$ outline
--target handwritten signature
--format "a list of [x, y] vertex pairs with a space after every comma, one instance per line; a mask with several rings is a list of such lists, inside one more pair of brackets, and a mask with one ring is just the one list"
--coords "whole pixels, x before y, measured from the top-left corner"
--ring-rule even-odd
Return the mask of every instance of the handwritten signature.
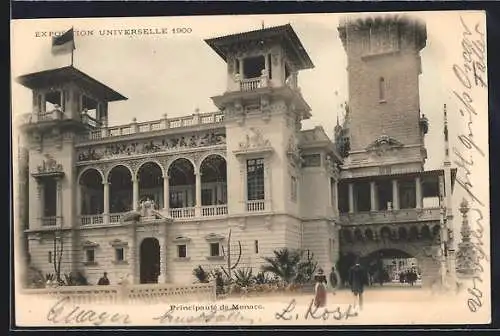
[[70, 297], [64, 297], [55, 303], [49, 310], [46, 316], [47, 320], [55, 324], [63, 323], [68, 324], [75, 323], [80, 324], [87, 323], [91, 323], [96, 326], [100, 326], [104, 323], [109, 322], [119, 324], [131, 324], [130, 316], [127, 314], [111, 313], [104, 311], [100, 312], [90, 309], [84, 309], [79, 306], [69, 307], [70, 301]]
[[353, 308], [350, 304], [347, 309], [343, 311], [340, 306], [338, 306], [332, 310], [325, 308], [319, 308], [314, 306], [314, 299], [312, 299], [306, 311], [303, 315], [295, 312], [296, 306], [296, 300], [292, 299], [290, 303], [280, 312], [275, 313], [275, 319], [288, 321], [293, 320], [297, 320], [302, 317], [306, 320], [310, 319], [317, 320], [319, 319], [326, 320], [332, 319], [337, 320], [347, 319], [351, 317], [355, 317], [358, 315]]
[[171, 305], [170, 309], [159, 316], [153, 318], [154, 321], [158, 321], [160, 323], [186, 324], [195, 323], [224, 322], [251, 324], [255, 323], [253, 319], [245, 317], [237, 307], [225, 308], [210, 307], [212, 308], [197, 315], [189, 315], [187, 316], [177, 315], [180, 311]]
[[[487, 88], [486, 78], [485, 45], [485, 35], [481, 28], [480, 23], [476, 23], [473, 29], [460, 17], [462, 29], [462, 54], [464, 63], [462, 65], [454, 64], [453, 69], [455, 75], [461, 85], [461, 93], [454, 90], [453, 92], [461, 105], [459, 109], [460, 115], [465, 119], [467, 134], [458, 134], [459, 147], [453, 147], [454, 161], [458, 168], [458, 173], [456, 179], [457, 184], [465, 191], [472, 202], [478, 205], [470, 208], [471, 216], [475, 218], [475, 228], [472, 233], [476, 240], [474, 247], [478, 255], [474, 265], [476, 274], [473, 278], [472, 287], [466, 290], [471, 296], [467, 299], [467, 306], [471, 312], [477, 312], [483, 304], [483, 292], [479, 287], [483, 281], [481, 275], [484, 271], [483, 266], [479, 263], [483, 260], [490, 261], [482, 247], [484, 227], [482, 222], [484, 217], [481, 208], [485, 208], [485, 203], [477, 193], [470, 178], [474, 164], [473, 154], [484, 159], [485, 153], [475, 141], [473, 132], [474, 118], [478, 115], [478, 111], [474, 108], [474, 100], [471, 92], [473, 88]], [[465, 158], [464, 152], [469, 153], [469, 158]]]

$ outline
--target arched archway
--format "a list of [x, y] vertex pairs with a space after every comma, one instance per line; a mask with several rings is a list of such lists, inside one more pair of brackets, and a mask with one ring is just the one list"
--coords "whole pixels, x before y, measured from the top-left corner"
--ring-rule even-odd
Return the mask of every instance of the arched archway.
[[162, 168], [155, 162], [146, 162], [138, 169], [137, 175], [139, 182], [139, 202], [148, 199], [154, 201], [155, 208], [159, 209], [164, 207], [163, 184], [163, 177]]
[[158, 277], [160, 274], [160, 245], [158, 239], [151, 237], [149, 237], [144, 239], [141, 243], [140, 248], [140, 284], [151, 283], [158, 283]]
[[194, 166], [187, 158], [179, 158], [170, 164], [168, 169], [170, 200], [170, 209], [183, 208], [190, 208], [195, 206], [196, 200], [196, 180]]
[[227, 166], [226, 161], [222, 156], [215, 154], [211, 154], [204, 159], [200, 165], [201, 181], [201, 205], [204, 206], [218, 205], [227, 204]]
[[100, 172], [95, 169], [91, 168], [84, 171], [81, 175], [79, 179], [80, 189], [80, 215], [93, 215], [102, 214], [104, 210], [104, 203], [103, 180]]
[[[387, 282], [405, 283], [407, 282], [413, 284], [421, 274], [419, 267], [417, 256], [401, 249], [393, 248], [387, 247], [389, 248], [382, 248], [371, 252], [361, 257], [361, 262], [367, 270], [372, 283], [378, 283], [380, 286]], [[412, 273], [414, 279], [411, 282], [408, 274]]]
[[132, 174], [128, 168], [122, 165], [119, 165], [112, 168], [108, 175], [109, 188], [110, 188], [109, 195], [110, 213], [120, 213], [132, 210], [133, 196]]

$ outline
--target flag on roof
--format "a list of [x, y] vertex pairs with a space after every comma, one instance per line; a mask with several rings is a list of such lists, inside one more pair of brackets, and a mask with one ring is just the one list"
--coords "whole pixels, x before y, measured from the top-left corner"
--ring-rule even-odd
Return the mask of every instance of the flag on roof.
[[73, 27], [63, 34], [52, 38], [52, 53], [53, 55], [64, 54], [72, 52], [75, 48], [74, 36], [74, 32]]

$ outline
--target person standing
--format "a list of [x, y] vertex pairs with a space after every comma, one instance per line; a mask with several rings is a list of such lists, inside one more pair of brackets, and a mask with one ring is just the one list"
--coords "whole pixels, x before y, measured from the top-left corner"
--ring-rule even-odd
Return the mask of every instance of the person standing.
[[332, 290], [333, 295], [334, 295], [340, 284], [340, 276], [338, 272], [333, 265], [331, 271], [329, 278], [329, 284]]
[[326, 305], [326, 293], [327, 295], [326, 285], [327, 281], [325, 276], [323, 270], [320, 268], [314, 278], [315, 282], [316, 282], [315, 289], [314, 306], [317, 308], [325, 307]]
[[107, 276], [107, 272], [104, 272], [103, 275], [104, 276], [100, 278], [98, 282], [98, 285], [110, 285], [110, 282]]
[[364, 287], [367, 282], [367, 277], [365, 269], [361, 266], [359, 258], [356, 258], [355, 264], [350, 268], [349, 273], [349, 282], [351, 290], [355, 297], [355, 301], [354, 308], [359, 308], [359, 310], [362, 310], [363, 304], [363, 295]]

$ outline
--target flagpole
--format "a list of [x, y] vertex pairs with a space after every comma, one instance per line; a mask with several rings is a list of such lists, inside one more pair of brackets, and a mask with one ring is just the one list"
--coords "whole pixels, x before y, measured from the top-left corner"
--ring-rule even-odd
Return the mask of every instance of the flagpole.
[[74, 28], [72, 25], [73, 35], [73, 45], [71, 51], [71, 67], [73, 67], [74, 59], [75, 42], [74, 37]]

